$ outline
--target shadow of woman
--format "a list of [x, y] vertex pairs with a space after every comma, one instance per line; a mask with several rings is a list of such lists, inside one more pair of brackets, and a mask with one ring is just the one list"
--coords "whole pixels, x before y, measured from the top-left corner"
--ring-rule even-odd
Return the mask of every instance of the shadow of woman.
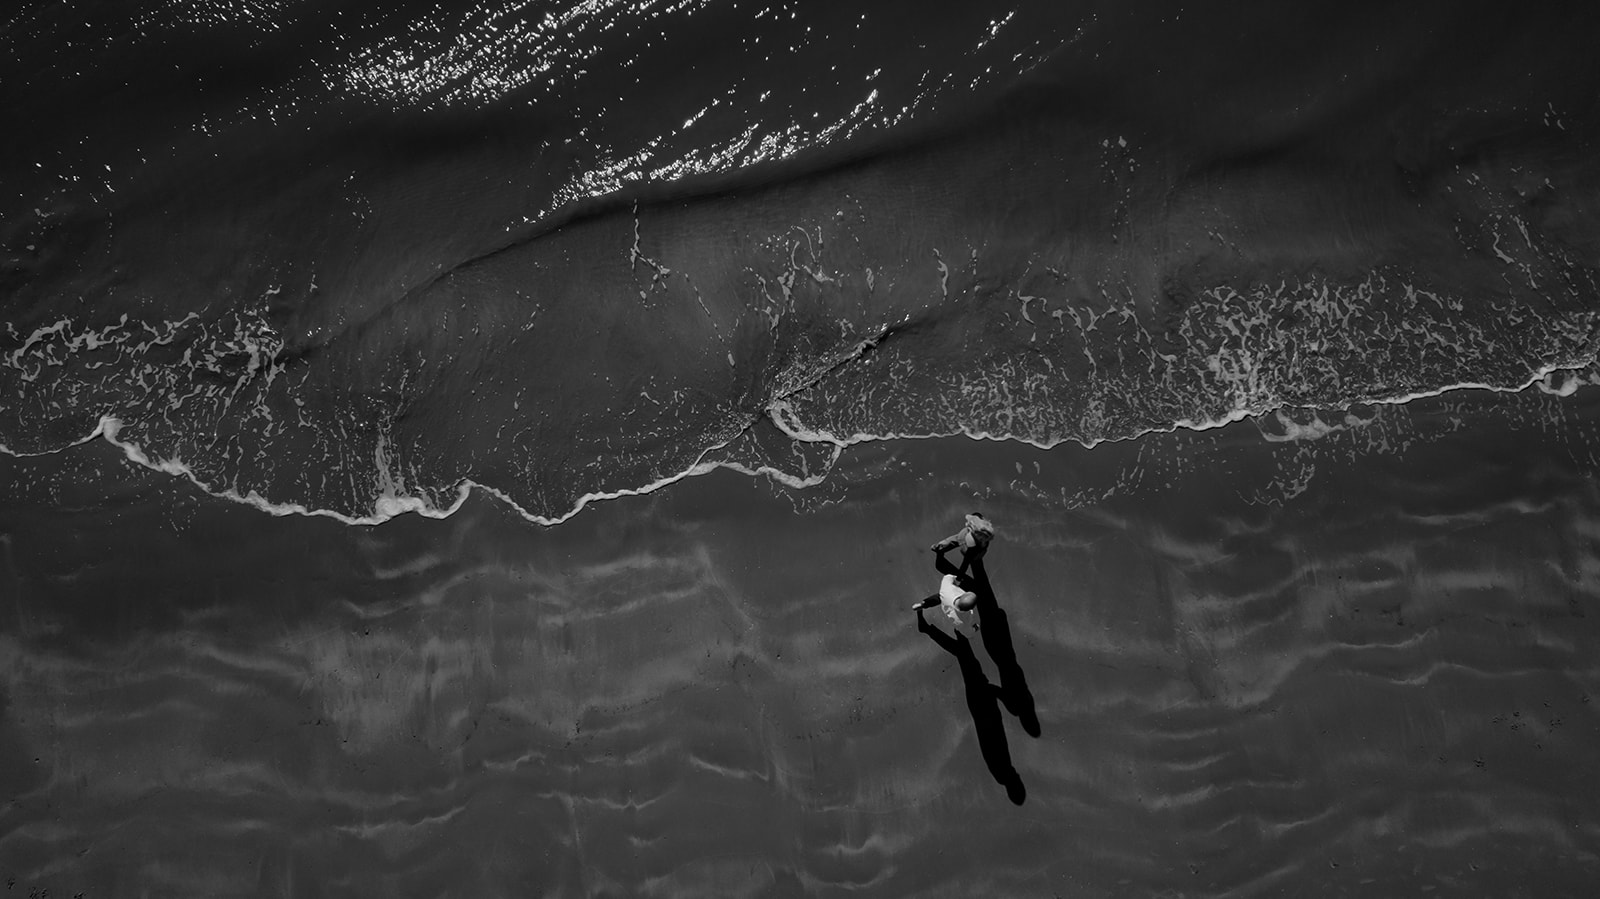
[[[982, 553], [969, 555], [966, 562], [977, 598], [980, 635], [986, 651], [995, 664], [999, 675], [998, 699], [1005, 709], [1018, 719], [1024, 731], [1031, 737], [1039, 738], [1041, 731], [1034, 700], [1016, 656], [1006, 612], [999, 606], [985, 569]], [[936, 565], [942, 573], [956, 573], [957, 569], [940, 554]]]
[[999, 698], [1005, 709], [1017, 718], [1028, 735], [1035, 738], [1040, 736], [1041, 730], [1032, 693], [1016, 657], [1007, 615], [998, 603], [989, 581], [981, 555], [971, 563], [972, 579], [976, 586], [981, 636], [987, 652], [996, 665], [1000, 679]]
[[1011, 760], [998, 700], [998, 689], [988, 680], [969, 641], [960, 635], [952, 636], [929, 624], [919, 610], [917, 628], [942, 648], [956, 657], [964, 682], [967, 706], [972, 716], [982, 756], [992, 776], [1004, 787], [1011, 802], [1020, 806], [1026, 799], [1026, 789]]

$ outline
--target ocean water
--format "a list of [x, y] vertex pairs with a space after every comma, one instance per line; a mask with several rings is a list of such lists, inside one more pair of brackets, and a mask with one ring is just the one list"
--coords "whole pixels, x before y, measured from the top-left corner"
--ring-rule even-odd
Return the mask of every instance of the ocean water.
[[[1586, 895], [1600, 870], [1595, 578], [1599, 572], [1596, 88], [1591, 9], [1497, 4], [1043, 4], [940, 10], [900, 3], [567, 2], [362, 5], [175, 0], [84, 9], [31, 3], [0, 16], [0, 91], [14, 128], [0, 161], [0, 879], [50, 895], [1389, 895]], [[998, 523], [975, 644], [921, 632], [908, 607], [938, 584], [929, 545], [978, 508]]]

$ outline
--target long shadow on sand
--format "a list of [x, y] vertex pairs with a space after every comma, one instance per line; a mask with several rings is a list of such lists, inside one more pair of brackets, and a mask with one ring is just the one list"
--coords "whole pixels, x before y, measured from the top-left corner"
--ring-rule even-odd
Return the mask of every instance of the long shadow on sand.
[[[997, 697], [1006, 710], [1016, 717], [1028, 735], [1037, 738], [1041, 733], [1034, 700], [1016, 656], [1007, 615], [999, 605], [987, 574], [981, 553], [966, 558], [963, 566], [969, 568], [977, 598], [981, 637], [986, 651], [995, 664], [1000, 678]], [[936, 555], [936, 568], [943, 574], [961, 574], [960, 570], [941, 553]]]
[[977, 596], [981, 638], [987, 652], [996, 665], [1000, 680], [998, 699], [1008, 712], [1017, 717], [1027, 735], [1036, 738], [1042, 734], [1033, 697], [1016, 657], [1007, 615], [997, 602], [981, 557], [977, 556], [971, 561], [970, 568]]
[[[963, 564], [970, 568], [974, 591], [977, 595], [980, 632], [985, 648], [996, 666], [1001, 682], [998, 687], [989, 681], [969, 641], [961, 635], [952, 636], [930, 625], [919, 615], [919, 629], [957, 659], [963, 678], [968, 708], [972, 715], [982, 755], [992, 775], [1006, 790], [1012, 802], [1019, 805], [1025, 800], [1026, 790], [1012, 763], [1000, 709], [1001, 705], [1018, 719], [1029, 736], [1038, 737], [1041, 731], [1032, 695], [1016, 657], [1006, 614], [996, 599], [980, 554], [975, 555]], [[958, 574], [958, 568], [938, 552], [935, 565], [942, 574]]]
[[994, 778], [1005, 788], [1009, 799], [1019, 806], [1026, 800], [1026, 789], [1011, 760], [998, 699], [999, 690], [987, 678], [969, 641], [961, 635], [952, 636], [927, 622], [919, 612], [918, 628], [941, 647], [956, 657], [965, 686], [966, 702], [973, 719], [982, 757]]

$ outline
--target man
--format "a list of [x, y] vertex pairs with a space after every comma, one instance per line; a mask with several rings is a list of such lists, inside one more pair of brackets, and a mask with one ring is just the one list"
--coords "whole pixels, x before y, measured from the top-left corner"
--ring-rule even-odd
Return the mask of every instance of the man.
[[[979, 629], [977, 606], [978, 601], [973, 582], [965, 575], [947, 572], [941, 580], [939, 591], [914, 605], [913, 610], [918, 612], [920, 618], [922, 610], [938, 605], [956, 633], [967, 638]], [[939, 560], [944, 561], [941, 553]]]

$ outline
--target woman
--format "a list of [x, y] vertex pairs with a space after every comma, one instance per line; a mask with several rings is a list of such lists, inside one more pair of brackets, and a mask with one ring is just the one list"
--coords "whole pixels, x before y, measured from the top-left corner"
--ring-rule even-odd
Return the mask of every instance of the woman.
[[972, 512], [965, 517], [964, 526], [961, 531], [934, 544], [931, 548], [937, 554], [959, 546], [963, 549], [963, 560], [958, 571], [965, 572], [973, 560], [983, 556], [994, 536], [994, 526], [979, 512]]

